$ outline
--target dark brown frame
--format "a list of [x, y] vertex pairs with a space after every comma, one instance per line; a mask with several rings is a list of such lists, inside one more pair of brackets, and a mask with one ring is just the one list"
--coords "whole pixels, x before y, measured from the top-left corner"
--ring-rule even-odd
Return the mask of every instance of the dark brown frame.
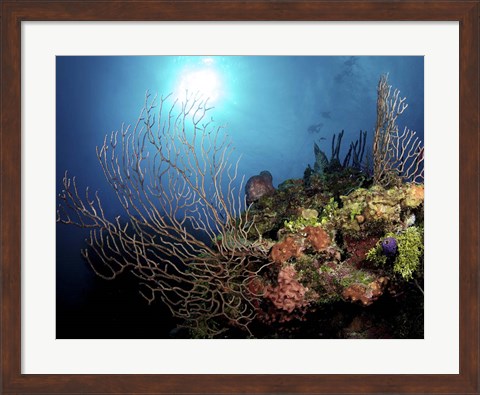
[[[479, 1], [321, 1], [279, 1], [258, 0], [242, 1], [212, 0], [169, 1], [135, 0], [53, 0], [49, 1], [3, 0], [1, 8], [1, 178], [0, 228], [1, 254], [1, 334], [2, 392], [6, 394], [33, 393], [208, 393], [440, 393], [479, 394], [479, 188], [480, 184], [479, 151]], [[456, 375], [173, 375], [22, 375], [20, 370], [21, 356], [21, 302], [20, 298], [21, 220], [21, 77], [20, 73], [21, 49], [20, 22], [34, 20], [54, 21], [59, 20], [147, 21], [156, 20], [210, 20], [239, 21], [255, 20], [344, 21], [396, 21], [400, 20], [435, 21], [460, 21], [460, 374]], [[445, 129], [438, 138], [446, 138], [449, 132]]]

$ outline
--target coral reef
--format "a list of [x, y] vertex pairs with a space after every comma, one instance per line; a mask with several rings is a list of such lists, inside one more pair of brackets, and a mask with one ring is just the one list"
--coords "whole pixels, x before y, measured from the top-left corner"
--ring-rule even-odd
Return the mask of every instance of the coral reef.
[[[407, 106], [395, 90], [392, 99], [385, 79], [381, 78], [377, 106], [378, 121], [374, 138], [373, 163], [369, 163], [366, 145], [366, 132], [361, 131], [357, 140], [351, 143], [345, 157], [340, 158], [343, 131], [332, 137], [330, 160], [316, 142], [314, 146], [315, 164], [307, 166], [302, 179], [287, 179], [274, 189], [272, 173], [265, 171], [251, 177], [245, 185], [245, 201], [236, 195], [234, 183], [238, 168], [226, 164], [232, 149], [221, 130], [205, 126], [192, 141], [184, 128], [174, 125], [166, 136], [155, 130], [154, 103], [146, 101], [142, 121], [146, 128], [131, 132], [122, 129], [123, 147], [117, 147], [117, 134], [113, 134], [98, 152], [99, 162], [125, 208], [128, 226], [106, 218], [99, 198], [80, 197], [74, 180], [65, 177], [57, 221], [91, 229], [90, 248], [83, 253], [99, 276], [112, 280], [126, 270], [132, 272], [147, 290], [141, 294], [151, 303], [157, 294], [192, 337], [204, 338], [225, 336], [237, 337], [344, 337], [349, 338], [422, 336], [418, 322], [423, 313], [423, 221], [424, 187], [420, 182], [423, 176], [423, 145], [411, 133], [399, 134], [395, 121]], [[150, 163], [152, 175], [144, 172], [148, 155], [126, 149], [133, 138], [133, 147], [143, 147], [138, 141], [149, 141], [158, 155], [158, 162]], [[197, 109], [199, 121], [208, 114], [204, 103], [195, 99], [191, 105]], [[170, 111], [179, 111], [177, 123], [188, 124], [189, 115], [184, 106], [177, 110], [173, 106]], [[173, 162], [177, 149], [189, 160]], [[91, 254], [97, 254], [100, 264], [92, 260]]]
[[280, 242], [275, 244], [272, 248], [270, 255], [273, 262], [280, 263], [286, 262], [292, 258], [296, 258], [300, 256], [303, 252], [304, 248], [302, 241], [298, 238], [291, 236], [287, 236], [284, 240]]
[[376, 235], [380, 236], [388, 232], [394, 232], [402, 230], [408, 226], [414, 209], [418, 209], [423, 203], [423, 186], [412, 184], [405, 184], [387, 189], [379, 185], [375, 185], [368, 189], [360, 188], [354, 191], [347, 196], [340, 196], [343, 206], [339, 211], [338, 219], [339, 225], [346, 233], [363, 237], [367, 235]]
[[319, 226], [307, 226], [297, 233], [289, 235], [273, 246], [270, 255], [273, 262], [280, 263], [286, 262], [292, 258], [298, 258], [307, 249], [311, 249], [316, 252], [324, 251], [330, 246], [331, 242], [330, 238], [325, 230]]
[[295, 232], [299, 230], [303, 229], [308, 226], [318, 226], [319, 224], [317, 219], [318, 217], [318, 211], [314, 209], [298, 209], [302, 213], [299, 217], [294, 220], [286, 221], [284, 223], [285, 228], [292, 232]]
[[368, 262], [366, 260], [366, 254], [373, 248], [378, 244], [379, 238], [377, 237], [368, 237], [363, 239], [359, 239], [351, 236], [345, 236], [344, 239], [346, 250], [349, 256], [347, 259], [348, 263], [356, 267], [360, 268], [368, 266]]
[[[399, 274], [404, 280], [411, 280], [420, 268], [422, 261], [422, 257], [424, 248], [423, 239], [423, 229], [413, 226], [408, 228], [403, 232], [398, 234], [388, 233], [384, 239], [367, 253], [367, 259], [378, 264], [383, 265], [390, 263], [390, 270], [395, 274]], [[390, 247], [394, 239], [395, 243], [395, 252]], [[385, 241], [388, 241], [388, 248], [385, 248]]]
[[392, 86], [388, 84], [388, 75], [382, 75], [379, 81], [377, 89], [377, 118], [374, 137], [373, 151], [374, 163], [374, 183], [386, 186], [398, 185], [399, 183], [406, 182], [422, 183], [424, 179], [424, 149], [423, 144], [414, 131], [405, 127], [401, 133], [397, 124], [397, 119], [407, 108], [406, 98], [400, 96], [400, 91], [396, 88], [392, 93]]
[[398, 244], [398, 256], [394, 264], [393, 271], [400, 274], [405, 280], [412, 279], [415, 272], [419, 269], [424, 248], [423, 237], [423, 229], [422, 231], [417, 227], [409, 227], [404, 233], [397, 236]]
[[395, 238], [393, 237], [387, 237], [382, 241], [381, 245], [384, 256], [385, 255], [388, 257], [394, 257], [397, 252], [397, 242]]
[[[278, 331], [293, 336], [301, 331], [310, 332], [301, 322], [317, 321], [321, 327], [316, 335], [337, 330], [336, 336], [350, 338], [386, 338], [401, 336], [421, 337], [418, 319], [423, 313], [423, 218], [424, 186], [420, 183], [423, 179], [423, 144], [412, 131], [399, 132], [395, 120], [406, 108], [405, 98], [400, 98], [396, 89], [390, 97], [390, 88], [386, 83], [386, 77], [382, 77], [378, 87], [377, 118], [372, 158], [366, 147], [366, 132], [361, 131], [357, 140], [351, 143], [345, 157], [340, 157], [344, 131], [332, 136], [330, 159], [321, 148], [321, 142], [314, 144], [315, 164], [307, 166], [302, 179], [289, 179], [280, 184], [277, 190], [261, 197], [252, 204], [250, 214], [261, 238], [273, 246], [268, 257], [273, 264], [256, 280], [257, 288], [265, 300], [256, 303], [258, 320], [271, 325], [276, 324]], [[256, 240], [258, 234], [249, 233], [249, 237]], [[407, 305], [412, 299], [416, 301], [415, 307]]]
[[[320, 314], [334, 304], [348, 310], [345, 306], [352, 305], [363, 308], [385, 303], [396, 303], [395, 308], [404, 311], [400, 299], [421, 292], [423, 251], [422, 233], [424, 189], [423, 185], [414, 183], [402, 183], [389, 186], [374, 184], [371, 176], [365, 172], [365, 166], [349, 166], [357, 161], [339, 160], [338, 148], [343, 136], [341, 132], [332, 145], [332, 159], [325, 162], [326, 156], [316, 147], [316, 167], [307, 166], [302, 180], [285, 180], [274, 193], [256, 201], [251, 208], [258, 229], [263, 229], [262, 237], [273, 244], [269, 257], [275, 263], [259, 281], [266, 302], [257, 304], [259, 320], [269, 324], [308, 322], [308, 317]], [[392, 337], [396, 329], [389, 327], [390, 321], [382, 318], [378, 327], [369, 318], [364, 321], [369, 323], [361, 335], [352, 333], [349, 328], [340, 329], [339, 336], [350, 337]], [[359, 157], [364, 143], [362, 133], [357, 143], [351, 145], [351, 156]], [[289, 328], [289, 337], [300, 329]], [[409, 286], [412, 280], [415, 287]]]
[[331, 242], [330, 238], [327, 233], [324, 229], [320, 227], [309, 226], [303, 229], [306, 236], [306, 239], [310, 245], [316, 252], [320, 252], [326, 250], [330, 246]]
[[291, 313], [296, 309], [300, 309], [307, 306], [309, 303], [305, 297], [307, 290], [296, 278], [296, 271], [293, 265], [287, 265], [282, 267], [279, 272], [276, 286], [267, 286], [265, 290], [265, 297], [269, 299], [274, 305], [278, 309], [286, 311], [287, 313]]
[[385, 277], [380, 277], [367, 284], [363, 284], [355, 283], [351, 285], [343, 290], [342, 295], [344, 299], [354, 301], [352, 302], [359, 301], [365, 306], [371, 305], [375, 301], [383, 294], [383, 291], [389, 279]]
[[424, 186], [422, 185], [410, 184], [408, 189], [405, 193], [405, 197], [403, 201], [403, 205], [410, 208], [415, 208], [422, 204], [424, 200]]

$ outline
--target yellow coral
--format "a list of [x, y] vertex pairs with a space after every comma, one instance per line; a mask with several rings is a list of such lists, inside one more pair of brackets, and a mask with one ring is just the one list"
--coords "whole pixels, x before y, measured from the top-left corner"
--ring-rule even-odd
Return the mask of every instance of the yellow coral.
[[418, 207], [424, 200], [424, 185], [411, 184], [410, 185], [405, 192], [405, 198], [404, 202], [405, 206], [409, 207], [414, 208]]

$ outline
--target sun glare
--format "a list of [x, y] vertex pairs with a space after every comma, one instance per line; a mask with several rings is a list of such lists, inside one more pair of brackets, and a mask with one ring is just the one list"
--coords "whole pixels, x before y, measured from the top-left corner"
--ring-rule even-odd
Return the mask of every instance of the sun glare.
[[221, 90], [221, 85], [219, 76], [214, 70], [210, 69], [202, 69], [204, 70], [188, 71], [183, 74], [180, 80], [177, 91], [177, 95], [179, 99], [184, 99], [186, 94], [196, 94], [198, 93], [205, 97], [208, 97], [210, 103], [217, 101], [220, 96]]

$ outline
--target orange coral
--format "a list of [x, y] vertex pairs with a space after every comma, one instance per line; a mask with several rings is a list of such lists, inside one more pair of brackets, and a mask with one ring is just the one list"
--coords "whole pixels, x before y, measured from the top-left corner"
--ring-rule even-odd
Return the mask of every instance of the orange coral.
[[303, 253], [304, 248], [300, 241], [290, 235], [282, 241], [274, 245], [271, 252], [271, 258], [274, 262], [279, 263], [284, 263], [289, 259], [293, 257], [297, 258]]
[[330, 246], [331, 242], [330, 238], [327, 233], [323, 228], [319, 227], [311, 226], [306, 226], [303, 231], [307, 234], [307, 239], [310, 243], [313, 248], [318, 252], [326, 250]]
[[424, 198], [424, 189], [423, 185], [415, 185], [415, 184], [410, 187], [410, 189], [411, 193], [417, 198], [423, 200]]
[[305, 294], [307, 290], [304, 286], [297, 281], [296, 276], [296, 271], [294, 267], [290, 265], [282, 267], [278, 275], [278, 285], [274, 287], [270, 286], [267, 286], [265, 292], [265, 297], [271, 300], [275, 307], [290, 313], [297, 308], [301, 308], [307, 306], [309, 302], [305, 300]]
[[301, 256], [306, 247], [310, 246], [317, 252], [325, 251], [330, 247], [331, 241], [326, 231], [320, 227], [316, 226], [307, 226], [300, 232], [292, 236], [288, 236], [283, 240], [274, 245], [270, 254], [272, 260], [277, 263], [284, 263], [291, 258], [297, 258]]
[[412, 208], [419, 206], [424, 200], [424, 187], [423, 185], [411, 184], [409, 188], [408, 188], [406, 192], [405, 205], [409, 207], [414, 207]]
[[387, 277], [380, 277], [367, 285], [356, 283], [351, 285], [343, 291], [342, 295], [344, 299], [349, 299], [354, 302], [359, 300], [363, 305], [367, 306], [371, 304], [381, 296], [388, 281]]

